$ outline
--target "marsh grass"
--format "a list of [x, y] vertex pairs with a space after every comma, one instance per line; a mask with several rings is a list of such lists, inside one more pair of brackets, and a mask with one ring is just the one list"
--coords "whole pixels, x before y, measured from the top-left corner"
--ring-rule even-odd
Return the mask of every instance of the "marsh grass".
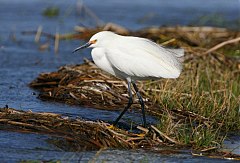
[[[161, 107], [164, 111], [162, 116], [159, 120], [158, 128], [170, 136], [185, 144], [191, 144], [196, 148], [202, 148], [212, 146], [219, 146], [224, 139], [228, 131], [239, 130], [240, 126], [240, 71], [237, 67], [237, 63], [233, 62], [220, 63], [215, 57], [209, 55], [207, 56], [201, 56], [184, 63], [184, 69], [179, 79], [175, 80], [161, 80], [158, 82], [148, 82], [146, 85], [147, 94], [153, 98], [155, 103]], [[170, 111], [175, 109], [178, 109], [192, 113], [196, 116], [193, 117], [177, 118], [172, 115]]]

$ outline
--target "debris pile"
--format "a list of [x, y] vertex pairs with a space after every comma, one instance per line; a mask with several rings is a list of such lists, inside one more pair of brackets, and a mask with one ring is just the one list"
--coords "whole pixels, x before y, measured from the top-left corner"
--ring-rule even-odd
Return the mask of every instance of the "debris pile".
[[0, 129], [2, 129], [27, 133], [37, 133], [48, 134], [58, 139], [59, 143], [54, 145], [60, 146], [63, 141], [66, 144], [67, 141], [68, 146], [62, 147], [62, 148], [74, 151], [91, 150], [97, 150], [101, 148], [122, 148], [126, 149], [141, 148], [148, 148], [162, 144], [180, 144], [174, 140], [165, 135], [161, 132], [155, 127], [151, 126], [150, 130], [139, 126], [138, 128], [141, 130], [142, 134], [137, 134], [120, 129], [112, 126], [107, 123], [101, 122], [86, 121], [78, 119], [71, 119], [67, 117], [64, 117], [58, 114], [45, 112], [41, 113], [36, 113], [29, 111], [21, 111], [10, 108], [0, 108]]

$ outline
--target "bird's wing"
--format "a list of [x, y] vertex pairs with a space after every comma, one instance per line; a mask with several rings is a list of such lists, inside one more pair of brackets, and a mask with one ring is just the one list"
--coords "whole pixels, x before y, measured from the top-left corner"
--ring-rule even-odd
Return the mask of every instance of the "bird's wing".
[[[145, 77], [155, 77], [160, 78], [158, 77], [169, 78], [176, 78], [180, 75], [181, 69], [177, 68], [175, 64], [170, 63], [173, 61], [167, 61], [162, 58], [158, 56], [150, 50], [145, 48], [133, 48], [119, 47], [117, 48], [108, 48], [106, 51], [106, 56], [109, 61], [113, 67], [114, 67], [120, 71], [130, 76]], [[170, 58], [171, 60], [171, 55]]]
[[129, 38], [134, 40], [135, 41], [134, 45], [138, 45], [138, 49], [142, 51], [145, 51], [161, 60], [170, 66], [174, 65], [177, 69], [181, 69], [182, 67], [180, 59], [181, 58], [184, 56], [184, 49], [175, 49], [165, 48], [156, 43], [144, 38], [141, 38], [133, 39], [136, 37]]
[[[176, 56], [179, 57], [179, 58], [184, 56], [184, 49], [178, 49], [164, 48], [167, 50], [171, 52]], [[159, 46], [160, 46], [160, 45], [159, 44]]]

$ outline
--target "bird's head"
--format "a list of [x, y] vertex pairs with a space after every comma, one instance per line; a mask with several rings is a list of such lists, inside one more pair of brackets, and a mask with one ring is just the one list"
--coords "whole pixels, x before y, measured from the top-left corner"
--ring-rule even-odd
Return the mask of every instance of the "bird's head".
[[74, 52], [78, 51], [78, 50], [90, 47], [92, 48], [99, 47], [105, 47], [109, 45], [110, 45], [111, 42], [117, 34], [114, 33], [109, 31], [102, 31], [100, 32], [99, 32], [93, 35], [87, 43], [77, 48], [72, 52]]

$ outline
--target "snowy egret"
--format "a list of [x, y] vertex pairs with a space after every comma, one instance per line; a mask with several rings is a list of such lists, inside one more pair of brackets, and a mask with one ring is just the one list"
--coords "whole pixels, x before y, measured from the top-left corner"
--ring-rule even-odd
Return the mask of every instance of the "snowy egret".
[[144, 102], [134, 81], [141, 80], [151, 79], [166, 78], [178, 78], [181, 72], [182, 68], [180, 59], [184, 54], [183, 50], [169, 49], [163, 47], [147, 39], [138, 37], [128, 36], [122, 36], [109, 31], [101, 31], [92, 36], [89, 41], [85, 44], [75, 49], [73, 52], [75, 52], [81, 49], [89, 47], [92, 48], [91, 54], [94, 62], [98, 67], [107, 72], [111, 74], [127, 81], [128, 87], [129, 100], [127, 105], [116, 120], [115, 120], [114, 124], [115, 126], [124, 114], [131, 106], [133, 102], [131, 87], [131, 83], [137, 95], [141, 106], [143, 118], [143, 126], [146, 127], [146, 122], [144, 106]]

